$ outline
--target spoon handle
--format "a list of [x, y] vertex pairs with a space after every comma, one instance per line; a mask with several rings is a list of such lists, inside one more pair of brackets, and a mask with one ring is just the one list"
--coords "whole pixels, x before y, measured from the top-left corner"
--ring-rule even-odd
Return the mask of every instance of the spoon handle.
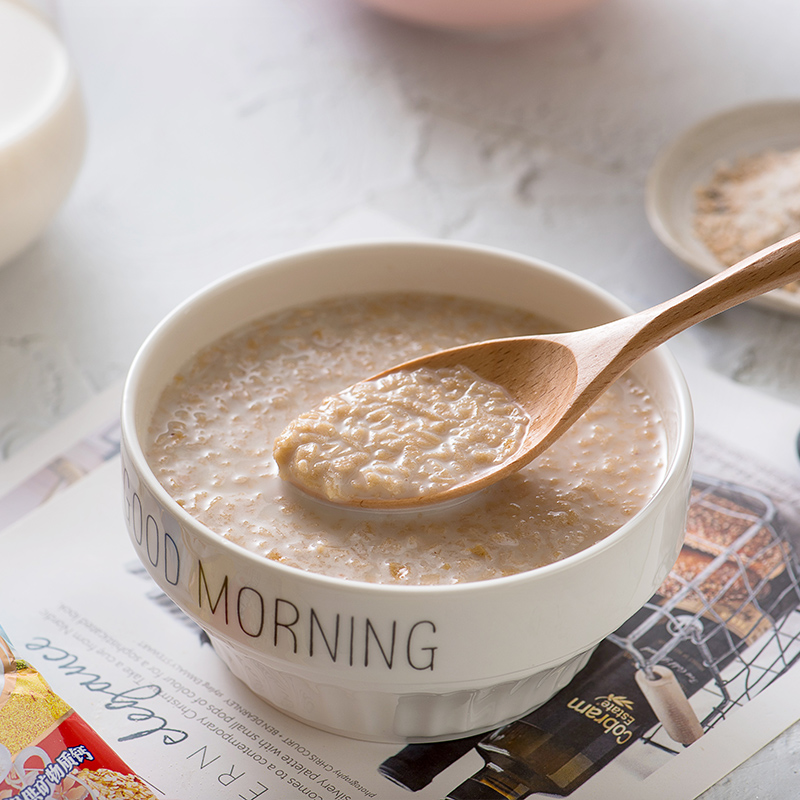
[[641, 318], [643, 322], [642, 334], [647, 333], [648, 347], [654, 347], [693, 325], [755, 297], [774, 289], [780, 288], [800, 276], [800, 233], [760, 251], [715, 275], [684, 293], [631, 318]]
[[599, 389], [608, 385], [648, 352], [693, 325], [770, 290], [779, 288], [800, 277], [800, 233], [761, 251], [726, 269], [682, 294], [656, 306], [595, 328], [567, 335], [573, 351], [580, 352], [580, 371], [574, 391], [574, 410], [581, 413], [589, 405]]

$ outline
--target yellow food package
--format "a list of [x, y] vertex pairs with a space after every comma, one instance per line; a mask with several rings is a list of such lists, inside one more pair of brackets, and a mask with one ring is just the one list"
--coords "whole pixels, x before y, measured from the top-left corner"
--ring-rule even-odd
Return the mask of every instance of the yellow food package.
[[135, 774], [100, 736], [61, 698], [54, 692], [37, 670], [25, 661], [16, 657], [4, 632], [0, 627], [0, 666], [2, 670], [0, 689], [0, 800], [134, 800], [156, 800], [155, 796], [140, 777]]

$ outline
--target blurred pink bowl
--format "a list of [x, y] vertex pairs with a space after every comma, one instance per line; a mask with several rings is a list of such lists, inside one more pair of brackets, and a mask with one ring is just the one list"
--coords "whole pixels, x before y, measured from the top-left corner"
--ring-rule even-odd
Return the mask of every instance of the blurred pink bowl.
[[516, 26], [529, 26], [554, 20], [592, 6], [600, 0], [359, 0], [364, 4], [390, 15], [411, 22], [437, 27], [465, 30], [500, 29]]

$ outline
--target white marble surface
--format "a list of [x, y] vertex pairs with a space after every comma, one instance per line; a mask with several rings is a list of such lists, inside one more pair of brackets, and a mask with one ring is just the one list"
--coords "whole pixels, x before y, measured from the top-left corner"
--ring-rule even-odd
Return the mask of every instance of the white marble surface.
[[[452, 35], [405, 26], [369, 13], [350, 0], [39, 0], [65, 38], [81, 76], [89, 118], [90, 142], [82, 173], [67, 203], [43, 238], [0, 272], [0, 453], [7, 457], [123, 375], [138, 345], [156, 322], [188, 293], [235, 268], [303, 243], [353, 209], [377, 209], [427, 235], [469, 240], [527, 252], [591, 278], [639, 308], [690, 287], [695, 278], [656, 239], [644, 218], [644, 179], [658, 149], [686, 127], [713, 112], [738, 104], [800, 93], [800, 4], [791, 0], [608, 0], [587, 13], [543, 30], [484, 36]], [[682, 335], [675, 347], [722, 374], [796, 403], [800, 402], [800, 319], [744, 306]], [[708, 799], [797, 797], [800, 733], [788, 733], [708, 793]]]

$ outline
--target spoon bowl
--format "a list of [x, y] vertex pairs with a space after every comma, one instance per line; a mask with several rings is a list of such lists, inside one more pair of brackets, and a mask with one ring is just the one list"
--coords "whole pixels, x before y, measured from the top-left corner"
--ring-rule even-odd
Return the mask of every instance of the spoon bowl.
[[455, 486], [445, 493], [432, 493], [409, 499], [366, 499], [359, 504], [363, 507], [400, 507], [447, 501], [475, 491], [516, 471], [549, 446], [552, 432], [568, 412], [580, 373], [580, 364], [573, 349], [558, 336], [533, 336], [492, 340], [466, 345], [427, 355], [395, 367], [370, 379], [404, 370], [413, 370], [424, 367], [436, 370], [456, 366], [464, 366], [480, 378], [503, 387], [525, 412], [529, 420], [523, 439], [512, 456], [475, 480]]
[[676, 297], [644, 311], [591, 329], [548, 335], [518, 337], [474, 343], [430, 354], [393, 367], [366, 380], [373, 381], [396, 372], [462, 366], [485, 380], [503, 387], [530, 419], [521, 443], [503, 460], [464, 481], [442, 488], [437, 487], [410, 497], [355, 496], [334, 501], [340, 504], [379, 509], [413, 508], [449, 501], [489, 486], [522, 468], [549, 447], [597, 400], [606, 388], [644, 355], [687, 328], [714, 315], [800, 277], [800, 233], [759, 252]]

